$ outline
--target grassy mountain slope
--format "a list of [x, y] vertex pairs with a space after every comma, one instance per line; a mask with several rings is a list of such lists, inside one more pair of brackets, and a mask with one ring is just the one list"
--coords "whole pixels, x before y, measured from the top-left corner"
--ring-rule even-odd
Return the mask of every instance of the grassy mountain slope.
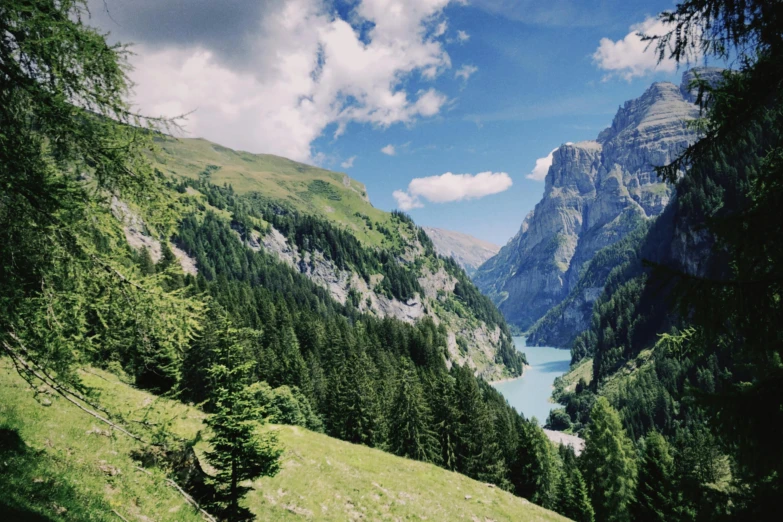
[[[28, 384], [19, 377], [5, 357], [0, 360], [0, 462], [4, 472], [0, 474], [0, 510], [28, 520], [119, 520], [115, 512], [129, 520], [188, 521], [203, 520], [157, 469], [142, 469], [129, 455], [141, 445], [122, 434], [105, 431], [107, 427], [52, 393], [39, 393], [37, 402]], [[259, 520], [353, 520], [357, 519], [390, 520], [404, 519], [553, 521], [566, 519], [501, 490], [431, 465], [397, 457], [384, 452], [334, 439], [297, 427], [272, 425], [285, 449], [282, 470], [275, 478], [264, 478], [254, 483], [247, 502]], [[132, 422], [169, 423], [175, 435], [192, 440], [203, 428], [204, 414], [193, 408], [131, 388], [111, 373], [92, 370], [81, 373], [85, 383], [100, 396], [100, 402]], [[198, 455], [208, 447], [203, 440], [195, 446]]]
[[344, 174], [330, 171], [269, 154], [254, 154], [230, 149], [203, 139], [186, 139], [160, 138], [156, 140], [159, 150], [153, 159], [153, 164], [162, 172], [195, 179], [205, 178], [216, 185], [230, 184], [239, 195], [257, 191], [270, 199], [285, 202], [301, 212], [318, 215], [340, 225], [347, 227], [362, 241], [369, 245], [380, 246], [384, 236], [379, 230], [368, 229], [365, 225], [365, 218], [356, 215], [357, 212], [376, 222], [388, 223], [391, 217], [388, 213], [375, 208], [370, 203], [364, 185]]
[[[410, 323], [428, 317], [447, 328], [449, 361], [468, 365], [488, 380], [518, 375], [521, 371], [505, 320], [456, 264], [439, 258], [428, 237], [407, 216], [385, 212], [371, 206], [364, 185], [344, 175], [275, 156], [235, 151], [202, 139], [178, 139], [162, 137], [156, 139], [158, 150], [153, 159], [154, 166], [166, 176], [191, 180], [185, 192], [178, 196], [181, 215], [209, 210], [231, 223], [232, 229], [242, 232], [249, 248], [264, 249], [306, 275], [343, 305], [352, 300], [357, 310], [381, 317], [393, 317]], [[393, 274], [398, 280], [407, 279], [405, 292], [389, 291]], [[313, 228], [332, 228], [318, 244], [311, 236]], [[207, 184], [232, 187], [231, 194], [218, 194], [219, 190], [208, 189]], [[308, 222], [307, 215], [326, 222], [329, 227]], [[387, 259], [381, 271], [379, 262], [365, 262], [360, 259]], [[207, 192], [212, 192], [212, 199], [204, 197]]]

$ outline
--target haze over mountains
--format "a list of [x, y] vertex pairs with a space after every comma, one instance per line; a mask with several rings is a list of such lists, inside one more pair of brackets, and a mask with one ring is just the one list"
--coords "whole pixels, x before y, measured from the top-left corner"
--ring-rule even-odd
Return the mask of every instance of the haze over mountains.
[[464, 269], [467, 274], [472, 276], [478, 268], [486, 261], [498, 253], [501, 247], [494, 244], [463, 233], [431, 227], [422, 227], [432, 241], [437, 253], [446, 257], [451, 257]]
[[[497, 255], [480, 267], [473, 277], [480, 289], [494, 300], [509, 322], [525, 330], [565, 299], [576, 286], [583, 269], [599, 250], [617, 242], [645, 221], [660, 214], [672, 196], [672, 189], [658, 179], [654, 169], [671, 161], [698, 137], [687, 122], [700, 116], [694, 94], [688, 88], [695, 74], [704, 77], [719, 75], [720, 69], [700, 68], [685, 72], [679, 86], [666, 82], [654, 83], [639, 98], [628, 101], [618, 110], [610, 127], [601, 132], [595, 140], [563, 145], [554, 153], [543, 198], [524, 220], [517, 235], [506, 244]], [[568, 311], [570, 326], [559, 324], [573, 332], [585, 328], [592, 303], [601, 291], [603, 280], [584, 288], [573, 309]], [[539, 341], [547, 342], [544, 335]]]

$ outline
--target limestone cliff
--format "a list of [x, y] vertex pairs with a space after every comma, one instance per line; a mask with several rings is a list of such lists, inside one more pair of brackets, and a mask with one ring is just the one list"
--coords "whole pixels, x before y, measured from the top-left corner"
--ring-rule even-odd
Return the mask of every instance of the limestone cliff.
[[[481, 266], [474, 276], [474, 280], [481, 290], [492, 298], [509, 321], [524, 330], [528, 329], [550, 309], [561, 303], [576, 286], [583, 269], [599, 250], [617, 242], [638, 226], [639, 222], [659, 215], [672, 197], [671, 189], [657, 178], [655, 168], [671, 161], [698, 136], [686, 122], [699, 117], [699, 109], [694, 103], [696, 97], [690, 85], [695, 73], [701, 77], [717, 75], [716, 69], [698, 69], [684, 73], [680, 87], [670, 83], [655, 83], [638, 98], [627, 102], [619, 109], [610, 127], [601, 132], [595, 140], [563, 145], [553, 154], [553, 163], [547, 175], [544, 196], [523, 223], [517, 235], [494, 257]], [[587, 292], [579, 309], [588, 310], [596, 292]]]

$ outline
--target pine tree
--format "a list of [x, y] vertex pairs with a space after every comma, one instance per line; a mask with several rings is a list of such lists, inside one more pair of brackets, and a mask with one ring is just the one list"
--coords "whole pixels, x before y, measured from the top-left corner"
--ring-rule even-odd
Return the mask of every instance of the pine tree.
[[155, 273], [155, 264], [152, 258], [148, 248], [142, 248], [138, 254], [138, 262], [140, 269], [141, 273], [145, 275], [151, 275]]
[[415, 369], [408, 359], [404, 358], [399, 372], [398, 389], [390, 414], [391, 429], [389, 434], [391, 451], [398, 455], [427, 462], [435, 462], [439, 458], [436, 438], [431, 428], [432, 424], [432, 417], [428, 406], [424, 399], [422, 389]]
[[211, 399], [214, 404], [214, 413], [205, 421], [213, 433], [210, 442], [212, 448], [207, 454], [208, 461], [218, 472], [212, 480], [216, 489], [214, 505], [226, 520], [232, 521], [252, 519], [250, 512], [239, 504], [240, 500], [249, 489], [239, 483], [248, 480], [252, 480], [262, 476], [274, 476], [280, 468], [279, 459], [283, 451], [277, 446], [276, 436], [270, 432], [260, 433], [259, 428], [261, 417], [252, 389], [247, 382], [252, 363], [246, 360], [245, 352], [237, 332], [225, 321], [219, 341], [215, 344], [214, 363], [209, 369], [211, 384]]
[[645, 438], [640, 464], [636, 496], [631, 508], [634, 520], [646, 522], [660, 522], [677, 520], [680, 518], [676, 515], [677, 497], [673, 482], [674, 462], [669, 450], [669, 445], [660, 433], [652, 431]]
[[489, 420], [487, 413], [486, 406], [482, 400], [481, 391], [469, 368], [465, 367], [453, 366], [452, 371], [456, 378], [455, 389], [456, 404], [459, 414], [458, 436], [456, 443], [457, 470], [477, 480], [483, 473], [488, 465], [486, 452], [489, 444], [488, 432]]
[[572, 450], [561, 445], [560, 453], [563, 464], [559, 480], [557, 494], [557, 501], [554, 509], [561, 514], [577, 522], [593, 522], [595, 517], [590, 501], [586, 484], [577, 464], [576, 458]]
[[549, 508], [554, 506], [556, 497], [557, 477], [556, 462], [552, 445], [541, 428], [535, 423], [521, 421], [518, 426], [517, 454], [511, 466], [511, 479], [516, 493], [536, 503]]
[[364, 352], [347, 358], [340, 367], [333, 372], [330, 386], [332, 393], [329, 409], [330, 419], [330, 430], [332, 435], [347, 441], [373, 447], [376, 442], [379, 419], [379, 411], [377, 398], [370, 374], [371, 367], [370, 362]]
[[440, 449], [440, 464], [447, 469], [456, 470], [457, 462], [457, 445], [459, 426], [459, 412], [455, 406], [454, 379], [446, 372], [432, 376], [430, 384], [430, 392], [435, 433]]
[[[219, 348], [226, 327], [225, 322], [225, 313], [218, 305], [214, 305], [207, 310], [201, 331], [184, 354], [182, 362], [182, 374], [179, 386], [179, 393], [182, 400], [199, 404], [208, 400], [211, 394], [210, 375], [210, 370], [215, 363]], [[206, 409], [211, 407], [207, 404]]]
[[588, 483], [592, 505], [595, 511], [596, 520], [612, 522], [625, 522], [629, 520], [629, 505], [633, 499], [636, 479], [636, 465], [632, 443], [627, 437], [623, 428], [618, 414], [604, 397], [598, 397], [591, 413], [591, 421], [586, 432], [584, 453], [582, 457], [586, 479]]

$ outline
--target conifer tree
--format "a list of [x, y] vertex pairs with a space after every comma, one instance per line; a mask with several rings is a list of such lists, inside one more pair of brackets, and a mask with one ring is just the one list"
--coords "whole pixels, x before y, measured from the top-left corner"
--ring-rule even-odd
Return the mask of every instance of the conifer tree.
[[674, 460], [670, 453], [668, 444], [660, 433], [652, 431], [645, 438], [641, 457], [636, 495], [631, 508], [634, 520], [648, 522], [660, 522], [678, 520], [676, 513], [677, 500], [673, 482]]
[[274, 476], [279, 470], [279, 458], [282, 452], [273, 433], [259, 431], [259, 420], [263, 420], [252, 390], [247, 380], [252, 364], [246, 357], [239, 333], [225, 319], [219, 340], [214, 346], [214, 364], [208, 369], [211, 383], [211, 399], [214, 405], [214, 413], [205, 421], [213, 433], [210, 442], [212, 448], [207, 454], [208, 461], [218, 471], [213, 480], [216, 490], [214, 506], [226, 520], [233, 521], [252, 518], [248, 510], [240, 505], [240, 500], [249, 489], [239, 483], [263, 476]]
[[555, 501], [557, 482], [557, 471], [554, 453], [550, 442], [540, 427], [532, 422], [521, 422], [518, 431], [517, 454], [511, 468], [511, 479], [517, 494], [546, 507], [552, 507]]
[[424, 399], [422, 389], [414, 367], [408, 359], [403, 359], [399, 377], [397, 393], [390, 414], [390, 448], [395, 454], [406, 457], [428, 462], [435, 462], [439, 458], [436, 438], [431, 429], [432, 417], [428, 406]]
[[573, 450], [560, 445], [560, 454], [563, 464], [557, 490], [557, 502], [555, 510], [576, 522], [593, 522], [595, 517], [590, 501], [586, 484], [577, 464]]
[[591, 499], [597, 520], [612, 522], [625, 522], [630, 520], [629, 507], [634, 495], [636, 476], [636, 465], [632, 443], [625, 434], [618, 414], [604, 397], [598, 397], [591, 413], [591, 422], [586, 431], [585, 448], [582, 458]]
[[330, 402], [330, 422], [332, 435], [350, 442], [371, 446], [375, 445], [379, 420], [378, 401], [370, 374], [370, 363], [365, 354], [361, 353], [346, 359], [343, 363], [332, 375], [331, 384], [332, 398]]
[[459, 412], [456, 407], [454, 389], [454, 378], [446, 372], [433, 376], [430, 384], [431, 390], [433, 419], [435, 432], [440, 449], [440, 464], [447, 469], [456, 470], [457, 462], [457, 445], [459, 426]]
[[140, 269], [141, 273], [145, 275], [151, 275], [155, 273], [155, 264], [152, 258], [148, 248], [141, 248], [138, 254], [138, 262]]
[[458, 437], [456, 442], [457, 464], [457, 469], [461, 472], [478, 479], [488, 463], [485, 459], [487, 447], [489, 443], [488, 436], [489, 421], [485, 404], [482, 400], [481, 391], [469, 368], [456, 366], [452, 370], [456, 377], [455, 390], [456, 404], [460, 414], [458, 432]]

